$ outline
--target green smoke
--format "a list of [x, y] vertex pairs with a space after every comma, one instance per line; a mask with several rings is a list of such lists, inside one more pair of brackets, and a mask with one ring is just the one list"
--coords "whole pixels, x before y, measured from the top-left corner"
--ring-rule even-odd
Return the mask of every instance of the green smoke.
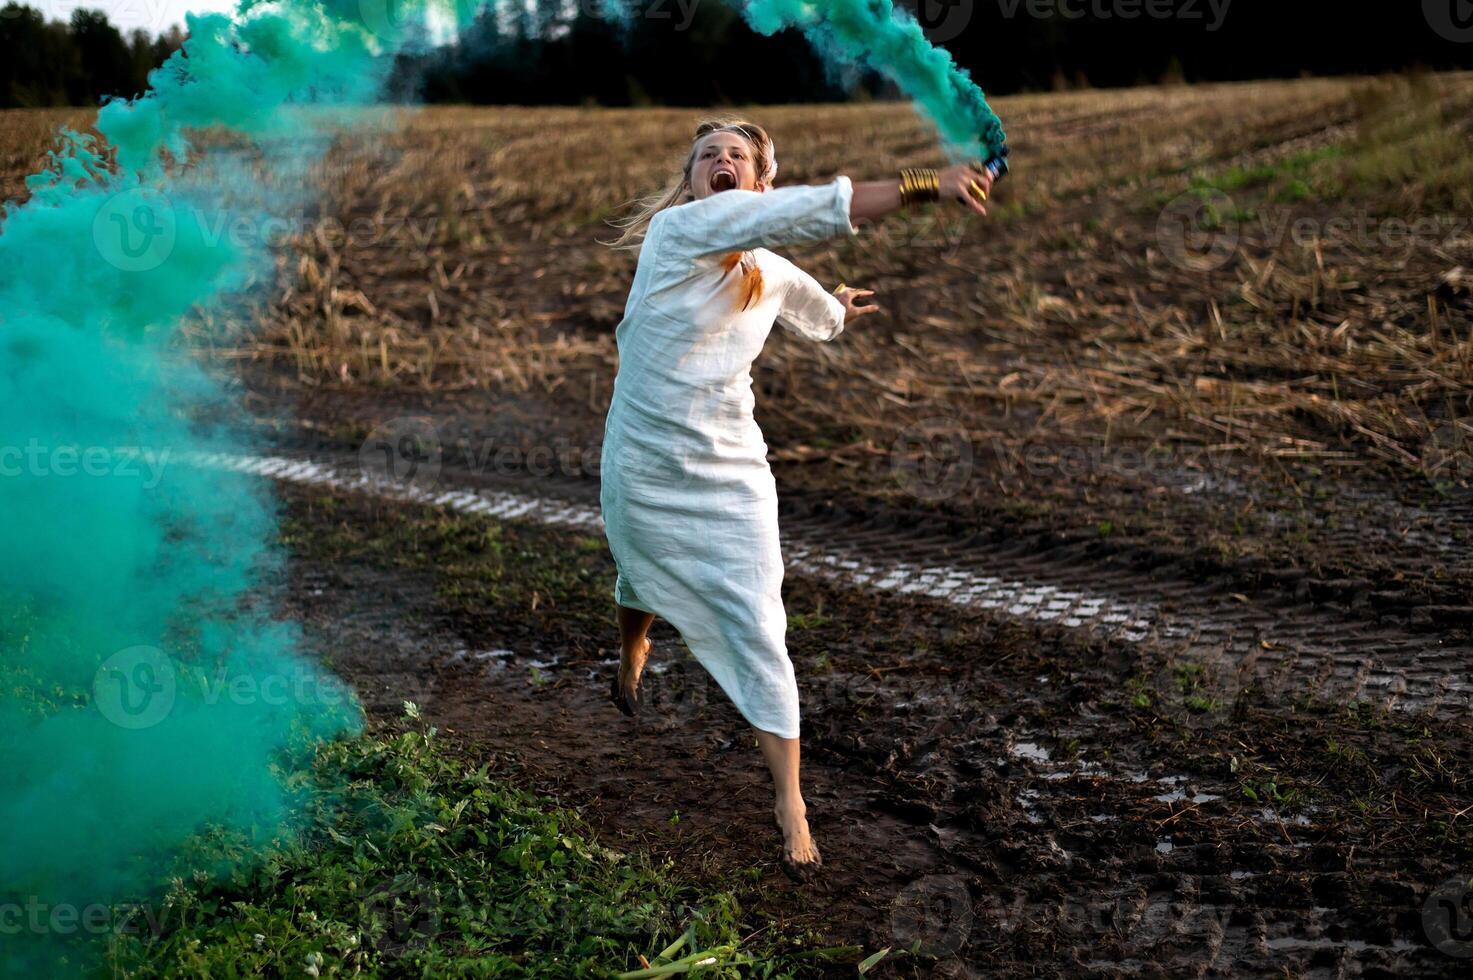
[[282, 764], [320, 738], [359, 730], [362, 710], [348, 690], [301, 655], [299, 629], [273, 617], [264, 589], [281, 571], [271, 490], [252, 478], [192, 465], [199, 452], [244, 450], [244, 413], [230, 389], [183, 349], [178, 333], [190, 311], [229, 312], [253, 283], [272, 279], [271, 234], [307, 206], [305, 169], [340, 127], [357, 124], [386, 77], [403, 26], [376, 0], [263, 4], [245, 0], [234, 16], [188, 16], [189, 41], [154, 73], [144, 97], [104, 104], [95, 124], [103, 139], [63, 129], [25, 204], [6, 203], [0, 227], [0, 615], [0, 975], [67, 975], [101, 943], [134, 898], [154, 899], [182, 841], [206, 830], [221, 844], [217, 854], [192, 856], [192, 865], [212, 874], [293, 825], [294, 804]]
[[826, 60], [874, 69], [889, 77], [933, 120], [943, 140], [944, 148], [955, 159], [995, 156], [1005, 143], [1004, 128], [967, 71], [957, 66], [948, 51], [930, 44], [914, 17], [888, 0], [733, 0], [740, 3], [747, 22], [757, 32], [768, 36], [784, 28], [799, 28]]
[[[45, 976], [76, 972], [78, 941], [104, 939], [132, 898], [157, 898], [162, 873], [177, 868], [182, 840], [212, 830], [219, 850], [189, 857], [202, 871], [217, 872], [294, 824], [289, 760], [317, 739], [359, 730], [362, 711], [346, 690], [301, 655], [299, 629], [274, 617], [263, 588], [280, 576], [274, 500], [256, 479], [193, 465], [200, 452], [247, 450], [242, 409], [230, 389], [184, 350], [179, 330], [192, 311], [226, 314], [273, 271], [269, 229], [309, 208], [307, 171], [336, 131], [365, 125], [396, 51], [430, 0], [243, 0], [233, 16], [189, 16], [189, 41], [152, 75], [145, 96], [103, 105], [95, 122], [102, 139], [63, 129], [43, 171], [28, 178], [29, 202], [5, 205], [0, 225], [0, 626], [0, 976]], [[1003, 133], [976, 85], [887, 2], [758, 0], [744, 10], [759, 32], [798, 26], [830, 57], [883, 70], [920, 103], [959, 153], [1000, 147]], [[437, 0], [453, 24], [470, 23], [474, 0]], [[629, 7], [618, 0], [599, 0], [606, 15], [627, 22]], [[151, 928], [167, 911], [156, 903], [133, 927]]]

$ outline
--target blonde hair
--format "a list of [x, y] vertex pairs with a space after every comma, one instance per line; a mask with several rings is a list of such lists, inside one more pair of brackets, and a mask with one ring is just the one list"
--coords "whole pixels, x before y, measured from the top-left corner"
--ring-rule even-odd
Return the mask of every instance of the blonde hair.
[[[642, 244], [654, 215], [667, 208], [694, 200], [690, 179], [695, 160], [696, 145], [703, 137], [718, 131], [734, 132], [744, 137], [751, 146], [754, 165], [759, 181], [771, 187], [766, 176], [770, 170], [774, 152], [772, 140], [763, 128], [740, 117], [717, 117], [701, 121], [697, 126], [682, 169], [670, 179], [660, 192], [635, 200], [631, 215], [607, 222], [624, 230], [614, 241], [600, 243], [622, 249], [637, 249]], [[763, 282], [760, 270], [753, 261], [748, 267], [742, 279], [742, 310], [762, 295]], [[742, 260], [743, 253], [737, 251], [726, 254], [720, 262], [728, 273]]]

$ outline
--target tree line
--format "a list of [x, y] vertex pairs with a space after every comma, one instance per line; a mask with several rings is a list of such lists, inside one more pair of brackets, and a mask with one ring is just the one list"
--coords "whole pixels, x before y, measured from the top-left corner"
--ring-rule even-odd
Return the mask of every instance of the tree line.
[[[1352, 13], [1338, 6], [1267, 0], [893, 0], [911, 10], [934, 42], [945, 47], [989, 93], [1219, 80], [1473, 67], [1473, 23], [1460, 16], [1462, 0], [1447, 0], [1445, 18], [1438, 3], [1396, 3]], [[489, 0], [454, 41], [436, 46], [422, 27], [419, 44], [394, 58], [390, 97], [406, 101], [494, 104], [696, 105], [822, 101], [891, 94], [886, 82], [874, 73], [827, 63], [793, 30], [765, 38], [749, 30], [732, 0], [623, 0], [631, 15], [623, 27], [600, 17], [603, 0]], [[125, 36], [98, 10], [75, 10], [67, 22], [47, 21], [38, 10], [13, 2], [0, 9], [0, 106], [96, 105], [104, 95], [136, 96], [145, 90], [147, 74], [184, 41], [178, 26], [152, 39], [140, 29]], [[418, 0], [387, 0], [401, 10], [411, 10]]]
[[185, 41], [185, 34], [177, 25], [154, 37], [142, 30], [131, 31], [126, 38], [100, 10], [76, 9], [67, 21], [47, 21], [40, 10], [10, 2], [0, 9], [0, 107], [96, 106], [104, 95], [138, 96], [147, 88], [147, 73], [162, 62]]

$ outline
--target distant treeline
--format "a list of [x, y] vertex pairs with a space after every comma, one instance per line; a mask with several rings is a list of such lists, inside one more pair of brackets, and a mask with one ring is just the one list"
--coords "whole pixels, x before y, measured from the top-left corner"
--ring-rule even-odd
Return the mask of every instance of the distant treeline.
[[[1473, 18], [1465, 17], [1465, 0], [1389, 3], [1352, 11], [1340, 4], [1250, 0], [895, 0], [913, 11], [934, 41], [946, 47], [989, 93], [1198, 81], [1397, 71], [1412, 68], [1473, 67]], [[731, 0], [625, 0], [633, 15], [624, 30], [598, 17], [602, 0], [491, 0], [455, 42], [396, 57], [393, 94], [405, 100], [515, 104], [692, 105], [821, 101], [888, 92], [882, 79], [864, 72], [831, 71], [801, 36], [790, 30], [770, 39], [750, 32]], [[11, 3], [0, 9], [0, 105], [95, 105], [103, 94], [137, 95], [146, 87], [146, 74], [183, 41], [177, 28], [155, 39], [138, 30], [125, 37], [98, 11], [76, 10], [68, 22], [47, 21], [31, 8]], [[395, 10], [407, 9], [417, 0], [387, 0]]]
[[[1463, 16], [1467, 0], [1387, 3], [1353, 10], [1343, 4], [1294, 0], [894, 0], [915, 14], [932, 41], [944, 47], [990, 93], [1316, 75], [1370, 74], [1419, 68], [1473, 67], [1473, 18]], [[769, 38], [752, 34], [730, 0], [628, 0], [636, 16], [623, 37], [595, 16], [600, 0], [511, 0], [483, 13], [457, 44], [401, 61], [401, 87], [428, 101], [531, 104], [562, 103], [702, 105], [747, 102], [819, 101], [885, 90], [882, 80], [863, 74], [832, 76], [807, 42], [793, 30]]]
[[40, 11], [11, 2], [0, 8], [0, 107], [95, 106], [103, 95], [136, 96], [147, 88], [147, 72], [163, 62], [186, 38], [177, 26], [154, 38], [137, 29], [126, 37], [98, 10], [74, 9], [68, 22], [46, 20]]

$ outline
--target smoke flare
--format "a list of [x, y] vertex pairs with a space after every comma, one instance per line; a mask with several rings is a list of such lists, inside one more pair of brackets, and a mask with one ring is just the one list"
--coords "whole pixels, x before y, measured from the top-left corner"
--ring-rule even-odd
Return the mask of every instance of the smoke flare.
[[767, 36], [787, 27], [800, 30], [826, 61], [868, 67], [886, 75], [922, 109], [938, 128], [945, 150], [953, 159], [994, 157], [1002, 151], [1006, 138], [1001, 122], [988, 104], [983, 92], [945, 49], [932, 45], [913, 16], [886, 0], [737, 0], [748, 23], [757, 32]]
[[[233, 15], [187, 15], [189, 38], [150, 78], [143, 97], [106, 102], [96, 117], [97, 137], [64, 128], [23, 205], [7, 202], [0, 227], [0, 537], [0, 749], [7, 761], [0, 773], [0, 904], [6, 976], [72, 973], [136, 898], [154, 897], [183, 840], [207, 831], [225, 852], [249, 853], [292, 824], [295, 808], [279, 763], [317, 739], [359, 731], [362, 711], [351, 691], [300, 653], [300, 629], [273, 617], [262, 588], [279, 577], [274, 500], [258, 478], [190, 465], [202, 453], [243, 449], [242, 410], [228, 383], [211, 374], [178, 336], [189, 315], [224, 316], [274, 270], [269, 231], [308, 208], [308, 170], [341, 127], [365, 125], [405, 28], [382, 2], [244, 1]], [[193, 854], [193, 867], [212, 874], [228, 864]]]

